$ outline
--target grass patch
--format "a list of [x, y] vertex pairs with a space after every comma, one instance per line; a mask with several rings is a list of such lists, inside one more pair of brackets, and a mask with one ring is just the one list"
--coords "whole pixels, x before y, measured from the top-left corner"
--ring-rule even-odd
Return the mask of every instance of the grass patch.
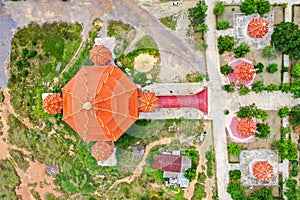
[[24, 158], [28, 157], [22, 152], [18, 150], [10, 149], [9, 152], [11, 156], [13, 161], [17, 164], [19, 168], [23, 170], [24, 172], [28, 169], [29, 165], [29, 162]]
[[176, 15], [172, 15], [167, 17], [161, 18], [159, 19], [162, 24], [164, 24], [164, 25], [172, 30], [175, 30], [177, 22], [178, 13], [174, 14]]
[[195, 187], [194, 194], [192, 198], [192, 200], [199, 200], [206, 197], [205, 186], [203, 184], [197, 183], [196, 182]]

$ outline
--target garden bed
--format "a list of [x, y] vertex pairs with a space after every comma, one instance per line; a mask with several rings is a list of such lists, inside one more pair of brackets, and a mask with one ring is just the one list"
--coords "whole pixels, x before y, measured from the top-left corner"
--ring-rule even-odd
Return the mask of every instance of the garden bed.
[[300, 26], [300, 6], [299, 4], [297, 5], [293, 5], [292, 8], [293, 18], [292, 16], [293, 23], [298, 24], [296, 25]]

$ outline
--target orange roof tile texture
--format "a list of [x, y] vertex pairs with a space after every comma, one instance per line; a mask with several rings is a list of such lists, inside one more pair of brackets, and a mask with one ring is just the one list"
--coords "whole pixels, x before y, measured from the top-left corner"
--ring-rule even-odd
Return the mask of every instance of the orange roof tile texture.
[[60, 94], [49, 94], [43, 101], [43, 108], [47, 113], [52, 114], [57, 114], [61, 113], [61, 111], [63, 107], [63, 102], [62, 98]]
[[158, 98], [155, 94], [155, 92], [141, 92], [143, 93], [139, 93], [139, 111], [142, 112], [155, 112], [155, 111], [158, 106]]
[[240, 136], [244, 138], [246, 138], [254, 135], [256, 130], [257, 130], [256, 124], [255, 124], [254, 120], [246, 118], [243, 118], [238, 122], [237, 127], [237, 131]]
[[100, 66], [109, 65], [112, 61], [112, 54], [108, 48], [103, 45], [95, 45], [90, 51], [90, 60], [96, 65]]
[[114, 146], [113, 142], [109, 141], [99, 141], [95, 143], [92, 148], [92, 156], [98, 161], [103, 161], [107, 160], [113, 153], [114, 151]]
[[268, 182], [275, 176], [274, 174], [273, 167], [272, 165], [265, 161], [262, 161], [255, 163], [253, 167], [253, 174], [257, 180], [261, 181]]
[[255, 38], [262, 38], [267, 34], [269, 29], [269, 25], [267, 21], [265, 19], [261, 18], [253, 18], [248, 25], [248, 33], [250, 37]]
[[252, 80], [256, 72], [255, 73], [255, 69], [253, 65], [247, 62], [243, 62], [239, 64], [234, 68], [234, 73], [238, 81], [244, 83], [248, 82]]

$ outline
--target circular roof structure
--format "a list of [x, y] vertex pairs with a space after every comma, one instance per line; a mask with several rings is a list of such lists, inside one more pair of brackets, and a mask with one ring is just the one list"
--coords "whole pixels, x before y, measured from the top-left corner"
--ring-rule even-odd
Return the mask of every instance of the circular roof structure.
[[60, 94], [48, 94], [46, 98], [43, 101], [43, 108], [47, 113], [52, 114], [57, 114], [61, 113], [61, 111], [63, 107], [63, 100]]
[[269, 163], [265, 161], [258, 161], [260, 162], [256, 162], [253, 167], [253, 174], [256, 179], [260, 181], [269, 182], [275, 175], [273, 170], [274, 170], [273, 166]]
[[158, 106], [158, 100], [159, 100], [157, 96], [156, 96], [154, 92], [144, 92], [139, 94], [139, 111], [142, 112], [154, 112]]
[[256, 71], [254, 67], [251, 63], [247, 62], [241, 62], [241, 63], [237, 65], [234, 69], [234, 73], [238, 82], [242, 83], [246, 83], [251, 81], [256, 73]]
[[238, 133], [240, 137], [245, 138], [255, 135], [255, 132], [257, 128], [255, 123], [254, 120], [246, 118], [242, 118], [237, 124], [236, 128], [237, 132]]
[[90, 60], [96, 65], [101, 65], [99, 66], [108, 65], [112, 62], [112, 54], [110, 50], [108, 48], [103, 45], [95, 45], [90, 51]]
[[107, 141], [99, 141], [95, 143], [92, 148], [92, 156], [98, 161], [104, 161], [106, 160], [113, 154], [114, 150], [114, 146], [113, 142]]
[[117, 67], [113, 66], [83, 66], [79, 72], [62, 88], [63, 98], [63, 120], [77, 132], [82, 137], [84, 141], [115, 141], [138, 119], [138, 89], [134, 83]]
[[265, 19], [261, 18], [253, 18], [249, 23], [247, 28], [249, 36], [253, 38], [262, 38], [268, 33], [269, 29], [269, 25], [267, 21]]

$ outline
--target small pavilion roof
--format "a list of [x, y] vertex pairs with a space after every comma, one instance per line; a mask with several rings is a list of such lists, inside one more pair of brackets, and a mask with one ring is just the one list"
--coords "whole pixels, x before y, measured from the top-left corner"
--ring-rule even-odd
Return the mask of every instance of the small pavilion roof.
[[243, 138], [245, 138], [255, 135], [255, 132], [257, 128], [255, 123], [254, 120], [246, 118], [242, 118], [238, 123], [236, 129], [237, 129], [237, 133]]
[[92, 148], [92, 156], [98, 161], [103, 161], [107, 160], [113, 153], [114, 151], [114, 146], [113, 142], [109, 141], [99, 141], [95, 143]]
[[48, 94], [46, 98], [43, 101], [43, 108], [47, 113], [52, 114], [57, 114], [61, 113], [61, 111], [63, 107], [63, 100], [60, 94]]
[[90, 51], [90, 59], [94, 64], [99, 66], [108, 65], [112, 62], [112, 54], [110, 50], [106, 47], [103, 45], [95, 45]]
[[139, 111], [142, 112], [155, 112], [155, 111], [158, 106], [158, 98], [155, 94], [155, 92], [141, 92], [143, 93], [139, 93]]
[[256, 74], [254, 67], [251, 63], [245, 62], [243, 62], [239, 64], [234, 68], [234, 73], [238, 82], [245, 83], [249, 82], [250, 81], [254, 78], [255, 72]]
[[256, 179], [260, 181], [269, 182], [275, 175], [274, 176], [273, 166], [269, 163], [265, 161], [258, 161], [260, 162], [256, 162], [253, 166], [253, 174]]
[[261, 18], [254, 18], [249, 22], [248, 27], [248, 33], [250, 37], [255, 38], [262, 38], [267, 34], [269, 29], [269, 25], [267, 21], [265, 19]]

